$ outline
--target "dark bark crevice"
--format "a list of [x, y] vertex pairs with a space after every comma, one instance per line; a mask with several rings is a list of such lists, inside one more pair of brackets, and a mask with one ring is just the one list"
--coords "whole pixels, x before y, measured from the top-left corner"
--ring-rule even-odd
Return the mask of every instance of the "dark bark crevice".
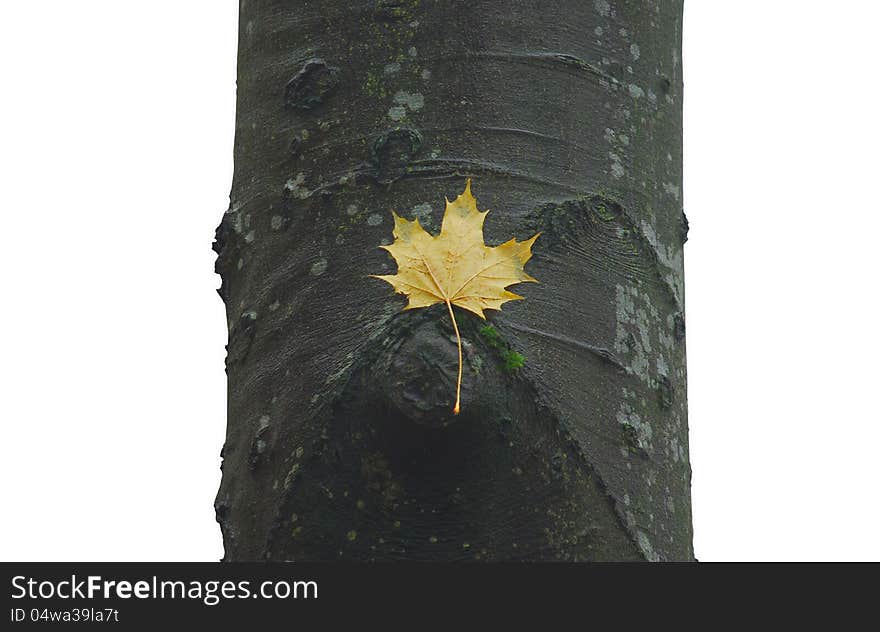
[[457, 359], [450, 328], [434, 313], [427, 313], [396, 318], [383, 342], [364, 354], [331, 407], [330, 418], [316, 425], [311, 449], [294, 449], [286, 464], [294, 473], [262, 554], [266, 559], [454, 560], [560, 560], [645, 559], [602, 481], [550, 410], [544, 407], [524, 376], [505, 370], [494, 349], [482, 340], [473, 318], [462, 327], [468, 351], [462, 415], [450, 414]]

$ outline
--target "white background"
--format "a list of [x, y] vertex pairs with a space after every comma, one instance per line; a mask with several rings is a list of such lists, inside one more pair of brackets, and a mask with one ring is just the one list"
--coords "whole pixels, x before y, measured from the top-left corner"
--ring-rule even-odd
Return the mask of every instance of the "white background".
[[[231, 186], [238, 0], [47, 1], [0, 4], [0, 169], [2, 216], [0, 337], [0, 479], [1, 483], [0, 560], [217, 560], [223, 550], [213, 511], [225, 425], [224, 316], [210, 245]], [[685, 208], [692, 226], [686, 250], [687, 328], [695, 549], [700, 560], [880, 560], [878, 365], [878, 268], [880, 107], [878, 35], [880, 12], [872, 2], [738, 1], [687, 0], [685, 23]]]

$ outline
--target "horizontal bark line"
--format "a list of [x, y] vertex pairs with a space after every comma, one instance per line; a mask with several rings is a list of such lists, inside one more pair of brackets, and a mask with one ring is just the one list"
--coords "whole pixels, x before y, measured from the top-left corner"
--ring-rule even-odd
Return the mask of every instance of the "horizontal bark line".
[[537, 336], [554, 340], [589, 352], [593, 354], [604, 361], [609, 363], [622, 371], [626, 371], [626, 367], [607, 349], [602, 347], [597, 346], [560, 334], [544, 331], [506, 320], [502, 323], [508, 327], [517, 331]]

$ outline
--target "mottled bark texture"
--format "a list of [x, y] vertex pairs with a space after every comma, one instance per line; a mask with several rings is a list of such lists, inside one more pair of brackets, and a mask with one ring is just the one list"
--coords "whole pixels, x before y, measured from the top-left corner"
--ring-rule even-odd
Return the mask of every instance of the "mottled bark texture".
[[[221, 487], [215, 502], [228, 560], [693, 560], [687, 439], [682, 250], [687, 230], [681, 207], [681, 2], [676, 0], [345, 0], [241, 0], [234, 180], [229, 208], [216, 234], [217, 265], [228, 318], [228, 425]], [[542, 231], [527, 270], [541, 282], [515, 287], [527, 300], [509, 303], [486, 322], [458, 309], [465, 349], [462, 415], [451, 417], [458, 354], [445, 305], [402, 313], [405, 299], [368, 274], [392, 273], [396, 266], [379, 245], [390, 243], [392, 209], [437, 231], [445, 200], [461, 193], [467, 176], [487, 218], [486, 237], [490, 245]]]

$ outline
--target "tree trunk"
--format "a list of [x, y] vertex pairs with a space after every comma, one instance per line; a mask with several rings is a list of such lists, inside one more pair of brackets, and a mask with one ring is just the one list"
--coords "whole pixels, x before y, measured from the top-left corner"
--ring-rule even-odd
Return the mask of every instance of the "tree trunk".
[[[682, 249], [687, 229], [681, 206], [681, 1], [634, 0], [358, 0], [241, 0], [235, 168], [230, 207], [218, 229], [215, 247], [228, 321], [228, 425], [217, 511], [228, 560], [693, 560], [687, 432]], [[394, 261], [378, 246], [391, 242], [392, 210], [437, 232], [447, 198], [461, 194], [467, 177], [486, 219], [486, 242], [491, 245], [541, 232], [526, 270], [540, 282], [512, 288], [527, 298], [509, 303], [483, 320], [457, 309], [465, 355], [461, 415], [451, 415], [459, 356], [446, 305], [404, 312], [405, 299], [369, 275], [394, 273]]]

